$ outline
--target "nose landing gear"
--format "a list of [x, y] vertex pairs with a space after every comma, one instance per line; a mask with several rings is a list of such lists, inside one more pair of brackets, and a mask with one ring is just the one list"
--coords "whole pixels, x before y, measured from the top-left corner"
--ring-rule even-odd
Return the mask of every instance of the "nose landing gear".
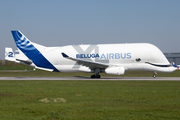
[[154, 72], [153, 74], [153, 78], [157, 78], [156, 77], [157, 72]]
[[91, 78], [101, 78], [100, 74], [99, 76], [100, 69], [97, 68], [94, 70], [95, 74], [96, 75], [91, 75]]

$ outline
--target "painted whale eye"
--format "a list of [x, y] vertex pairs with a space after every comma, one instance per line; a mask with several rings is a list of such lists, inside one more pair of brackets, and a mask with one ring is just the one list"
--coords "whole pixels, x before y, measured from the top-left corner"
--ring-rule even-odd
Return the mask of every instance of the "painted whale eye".
[[136, 58], [136, 61], [139, 62], [142, 60], [140, 58]]

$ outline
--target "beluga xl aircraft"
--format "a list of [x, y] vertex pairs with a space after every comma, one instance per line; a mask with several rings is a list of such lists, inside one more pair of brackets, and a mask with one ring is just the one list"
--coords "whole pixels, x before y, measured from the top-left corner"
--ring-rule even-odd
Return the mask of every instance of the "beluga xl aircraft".
[[167, 59], [161, 51], [155, 46], [151, 44], [147, 43], [141, 43], [119, 44], [106, 44], [84, 45], [70, 45], [58, 47], [46, 47], [32, 42], [26, 37], [18, 30], [11, 31], [16, 44], [18, 50], [14, 53], [12, 48], [5, 48], [5, 59], [19, 63], [31, 66], [35, 68], [44, 70], [48, 71], [63, 72], [89, 72], [94, 73], [90, 78], [100, 78], [99, 73], [104, 73], [114, 75], [123, 75], [127, 71], [143, 70], [148, 71], [153, 71], [153, 77], [156, 77], [156, 72], [173, 72], [180, 67], [174, 64], [170, 64]]

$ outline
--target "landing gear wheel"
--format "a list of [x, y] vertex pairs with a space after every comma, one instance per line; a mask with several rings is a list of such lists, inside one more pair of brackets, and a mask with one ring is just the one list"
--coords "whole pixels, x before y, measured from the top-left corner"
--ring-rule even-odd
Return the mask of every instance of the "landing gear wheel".
[[98, 75], [97, 74], [96, 78], [100, 78], [102, 76]]
[[91, 78], [101, 78], [101, 76], [100, 75], [96, 75], [95, 77], [95, 75], [91, 75]]
[[153, 74], [153, 78], [157, 78], [156, 77], [157, 72], [154, 72]]
[[96, 76], [95, 75], [91, 75], [91, 78], [96, 78]]

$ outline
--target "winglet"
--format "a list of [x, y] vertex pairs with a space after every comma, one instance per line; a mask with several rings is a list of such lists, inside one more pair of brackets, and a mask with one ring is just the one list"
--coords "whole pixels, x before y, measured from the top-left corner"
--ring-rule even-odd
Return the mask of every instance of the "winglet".
[[64, 53], [62, 53], [62, 56], [66, 58], [69, 57], [69, 56]]

